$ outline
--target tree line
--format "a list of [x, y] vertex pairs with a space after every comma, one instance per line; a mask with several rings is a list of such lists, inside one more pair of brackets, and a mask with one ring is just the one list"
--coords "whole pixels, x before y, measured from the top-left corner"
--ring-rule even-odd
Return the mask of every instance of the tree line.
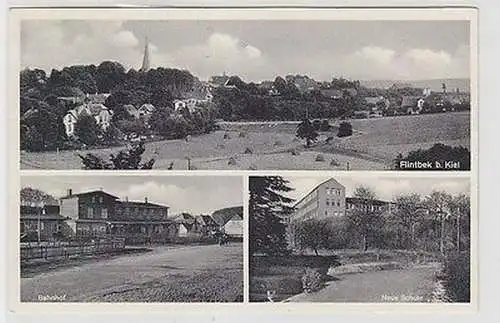
[[[323, 249], [333, 249], [356, 248], [366, 252], [369, 248], [419, 250], [444, 254], [449, 251], [462, 251], [469, 250], [470, 238], [470, 197], [465, 194], [453, 195], [443, 191], [436, 191], [424, 196], [415, 193], [399, 195], [393, 201], [380, 208], [375, 208], [371, 205], [377, 205], [377, 196], [373, 190], [363, 186], [356, 188], [353, 197], [356, 201], [352, 209], [347, 210], [346, 216], [334, 219], [318, 220], [312, 219], [305, 221], [289, 222], [294, 209], [291, 204], [294, 201], [285, 195], [293, 189], [287, 180], [280, 177], [251, 177], [249, 181], [250, 194], [249, 205], [250, 217], [251, 251], [256, 253], [279, 254], [290, 252], [288, 239], [293, 239], [298, 249], [312, 249], [317, 253]], [[287, 231], [292, 225], [294, 230]]]

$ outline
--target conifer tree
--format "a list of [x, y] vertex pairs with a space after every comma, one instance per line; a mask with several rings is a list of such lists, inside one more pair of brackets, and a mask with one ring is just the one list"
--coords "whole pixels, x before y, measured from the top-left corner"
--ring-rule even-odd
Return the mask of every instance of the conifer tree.
[[288, 186], [289, 182], [281, 177], [277, 176], [268, 176], [266, 177], [250, 177], [249, 182], [250, 197], [249, 202], [249, 228], [251, 237], [249, 246], [250, 254], [259, 253], [264, 253], [268, 255], [278, 255], [286, 253], [287, 249], [286, 232], [286, 219], [292, 213], [293, 209], [290, 205], [294, 200], [285, 196], [282, 194], [294, 190]]

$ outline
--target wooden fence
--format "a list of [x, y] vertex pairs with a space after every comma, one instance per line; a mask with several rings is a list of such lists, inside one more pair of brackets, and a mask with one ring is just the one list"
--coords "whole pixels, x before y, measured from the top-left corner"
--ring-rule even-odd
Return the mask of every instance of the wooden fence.
[[68, 258], [77, 256], [92, 255], [116, 252], [125, 249], [125, 243], [124, 239], [114, 239], [112, 240], [98, 240], [87, 242], [80, 241], [45, 243], [36, 243], [21, 244], [20, 253], [20, 258], [22, 262], [38, 259], [47, 259]]

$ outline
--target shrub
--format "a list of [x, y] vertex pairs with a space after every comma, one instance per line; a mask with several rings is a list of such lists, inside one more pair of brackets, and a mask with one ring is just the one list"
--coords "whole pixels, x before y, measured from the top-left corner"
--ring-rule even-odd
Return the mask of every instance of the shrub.
[[225, 133], [224, 134], [223, 139], [231, 139], [229, 133], [227, 132]]
[[328, 120], [325, 119], [321, 121], [321, 124], [319, 130], [322, 131], [328, 131], [332, 128], [331, 127], [328, 121]]
[[236, 160], [234, 157], [230, 157], [228, 161], [228, 165], [237, 165], [237, 161]]
[[454, 302], [462, 302], [466, 303], [470, 302], [470, 254], [467, 252], [462, 252], [460, 253], [456, 252], [449, 255], [448, 256], [445, 261], [443, 271], [443, 275], [444, 285], [448, 294]]
[[351, 136], [353, 132], [352, 130], [352, 126], [350, 123], [346, 122], [341, 122], [343, 123], [340, 123], [338, 132], [337, 136], [340, 137], [344, 137]]
[[322, 276], [321, 275], [317, 269], [313, 269], [307, 268], [305, 274], [301, 277], [302, 285], [303, 289], [306, 293], [319, 291], [323, 286]]
[[[418, 150], [409, 152], [407, 156], [403, 158], [402, 154], [398, 154], [394, 160], [395, 168], [405, 170], [470, 170], [470, 150], [462, 146], [454, 147], [438, 143], [428, 149], [418, 149]], [[424, 162], [430, 161], [434, 167], [431, 168], [400, 168], [400, 161], [419, 162], [417, 161]], [[437, 166], [433, 161], [454, 161], [459, 162], [459, 168], [445, 168]]]
[[324, 156], [320, 154], [318, 154], [315, 159], [316, 162], [324, 162], [325, 160]]
[[336, 159], [332, 158], [330, 162], [330, 166], [339, 167], [340, 165], [340, 164]]
[[319, 120], [314, 120], [313, 122], [313, 126], [314, 130], [318, 131], [319, 129], [320, 131], [321, 125], [321, 121]]
[[244, 152], [244, 154], [253, 154], [253, 150], [252, 149], [247, 147]]
[[134, 144], [127, 150], [120, 151], [115, 155], [111, 154], [108, 162], [100, 157], [90, 153], [85, 155], [86, 156], [78, 154], [82, 162], [84, 169], [153, 169], [152, 168], [156, 160], [153, 158], [141, 164], [142, 155], [145, 151], [145, 147], [143, 142], [139, 142], [138, 144]]

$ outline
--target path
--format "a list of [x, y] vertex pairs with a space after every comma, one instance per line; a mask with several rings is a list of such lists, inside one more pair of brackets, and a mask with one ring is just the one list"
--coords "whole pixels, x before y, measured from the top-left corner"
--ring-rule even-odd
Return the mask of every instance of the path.
[[[158, 284], [174, 283], [185, 280], [189, 280], [192, 276], [205, 273], [230, 271], [235, 272], [241, 272], [241, 281], [243, 276], [243, 247], [239, 242], [222, 247], [217, 245], [203, 246], [159, 247], [145, 254], [135, 255], [128, 255], [69, 268], [64, 268], [45, 273], [29, 278], [21, 278], [21, 302], [38, 301], [41, 296], [63, 296], [65, 301], [76, 301], [97, 300], [109, 294], [125, 292], [139, 288], [146, 289], [150, 286], [162, 287]], [[146, 301], [138, 299], [134, 301]]]
[[289, 299], [290, 302], [396, 302], [428, 302], [434, 288], [435, 278], [439, 267], [433, 266], [421, 266], [415, 268], [400, 270], [393, 270], [370, 272], [358, 274], [352, 274], [340, 276], [340, 280], [330, 282], [328, 286], [318, 292], [309, 294], [299, 294]]

